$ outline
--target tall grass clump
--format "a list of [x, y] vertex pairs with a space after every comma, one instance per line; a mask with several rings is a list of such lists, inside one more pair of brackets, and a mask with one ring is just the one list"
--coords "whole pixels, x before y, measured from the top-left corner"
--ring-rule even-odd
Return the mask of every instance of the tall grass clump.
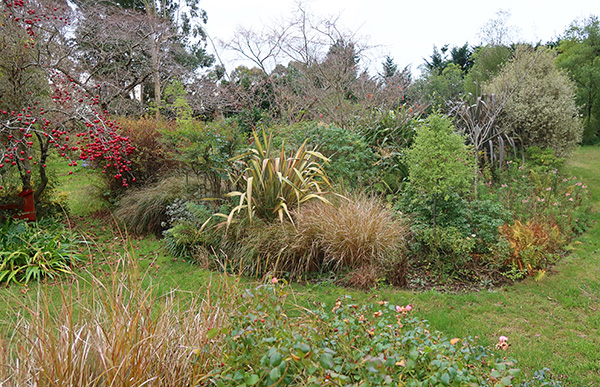
[[320, 201], [311, 201], [292, 213], [293, 222], [277, 222], [256, 224], [232, 243], [226, 239], [224, 250], [229, 251], [229, 256], [234, 258], [232, 265], [240, 267], [241, 271], [256, 276], [263, 276], [269, 273], [280, 275], [288, 275], [292, 279], [305, 278], [312, 273], [323, 272], [332, 272], [338, 275], [349, 273], [349, 282], [353, 285], [361, 287], [372, 287], [379, 281], [386, 281], [394, 285], [404, 286], [407, 266], [406, 246], [409, 234], [406, 221], [397, 217], [377, 199], [361, 194], [337, 199], [331, 204]]
[[124, 223], [129, 232], [138, 235], [155, 234], [159, 235], [163, 230], [163, 224], [168, 220], [167, 211], [167, 207], [177, 199], [183, 197], [185, 193], [193, 189], [193, 185], [189, 185], [185, 176], [181, 175], [176, 175], [162, 179], [158, 183], [139, 188], [132, 188], [126, 195], [122, 197], [117, 206], [115, 213], [116, 217]]
[[[384, 279], [395, 285], [404, 286], [407, 266], [406, 246], [409, 235], [409, 228], [406, 220], [402, 219], [386, 207], [379, 199], [361, 194], [353, 194], [348, 199], [342, 198], [333, 206], [317, 202], [310, 203], [299, 211], [296, 216], [300, 243], [322, 257], [321, 266], [338, 271], [347, 269], [356, 270], [353, 282], [357, 285], [372, 286], [377, 279]], [[364, 284], [361, 273], [374, 273], [381, 278], [373, 278], [367, 275], [368, 279]]]
[[[136, 278], [134, 268], [124, 274], [121, 268], [113, 270], [110, 280], [104, 282], [93, 276], [88, 284], [82, 277], [67, 288], [39, 288], [37, 294], [5, 325], [8, 336], [0, 344], [2, 366], [0, 376], [3, 386], [92, 386], [96, 387], [147, 386], [198, 386], [207, 376], [210, 357], [220, 354], [214, 332], [222, 332], [228, 303], [234, 296], [228, 297], [228, 281], [220, 282], [219, 301], [215, 301], [211, 282], [207, 285], [204, 299], [197, 296], [185, 297], [175, 291], [162, 295], [157, 292], [156, 287], [143, 287], [141, 279]], [[59, 293], [58, 301], [52, 295], [53, 290]], [[127, 263], [128, 267], [135, 267], [133, 260]]]

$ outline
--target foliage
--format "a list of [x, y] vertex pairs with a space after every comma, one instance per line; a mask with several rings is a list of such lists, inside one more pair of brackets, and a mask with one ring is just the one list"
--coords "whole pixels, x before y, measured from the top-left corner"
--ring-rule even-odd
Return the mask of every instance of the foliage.
[[503, 45], [491, 45], [491, 44], [475, 48], [472, 56], [473, 66], [465, 77], [465, 91], [473, 95], [480, 95], [482, 86], [498, 74], [503, 67], [513, 56], [513, 48]]
[[228, 215], [224, 215], [228, 225], [232, 222], [235, 215], [244, 209], [251, 223], [255, 217], [268, 221], [278, 218], [283, 222], [285, 217], [291, 219], [290, 210], [312, 199], [326, 201], [323, 197], [324, 189], [331, 184], [320, 163], [329, 161], [320, 152], [307, 150], [306, 141], [293, 153], [287, 156], [283, 144], [280, 150], [273, 148], [272, 137], [263, 131], [261, 140], [258, 134], [254, 132], [254, 146], [245, 154], [237, 158], [242, 166], [242, 172], [234, 178], [238, 186], [242, 191], [231, 192], [226, 196], [239, 198], [239, 203]]
[[28, 223], [24, 221], [5, 221], [0, 230], [0, 282], [28, 283], [32, 281], [38, 281], [44, 278], [52, 279], [61, 274], [72, 274], [71, 268], [73, 263], [80, 258], [75, 249], [77, 243], [75, 235], [54, 219], [48, 218], [38, 223]]
[[[407, 223], [404, 219], [399, 218], [376, 198], [370, 198], [363, 194], [353, 194], [347, 198], [339, 197], [330, 204], [322, 201], [312, 201], [292, 212], [293, 224], [289, 222], [255, 222], [250, 228], [247, 224], [235, 225], [214, 249], [224, 251], [228, 257], [226, 266], [236, 268], [239, 272], [257, 277], [263, 277], [269, 273], [295, 280], [308, 278], [315, 273], [331, 273], [335, 275], [346, 275], [347, 282], [355, 286], [370, 288], [384, 281], [396, 286], [404, 286], [407, 266], [406, 246], [410, 235]], [[367, 278], [359, 279], [366, 270], [372, 274]]]
[[[162, 228], [169, 228], [163, 232], [164, 240], [167, 250], [176, 256], [190, 258], [197, 261], [198, 255], [202, 253], [203, 249], [212, 246], [216, 246], [221, 242], [218, 233], [212, 231], [217, 225], [217, 220], [213, 216], [214, 212], [214, 208], [210, 205], [182, 199], [175, 199], [166, 209], [167, 221]], [[223, 212], [227, 209], [222, 206], [218, 211]]]
[[471, 254], [474, 248], [475, 240], [469, 236], [464, 236], [458, 228], [450, 226], [439, 226], [435, 229], [427, 227], [414, 230], [415, 239], [412, 248], [412, 253], [421, 259], [415, 261], [415, 266], [422, 264], [432, 266], [437, 270], [437, 274], [448, 275], [459, 277], [466, 265], [472, 261]]
[[162, 133], [171, 130], [173, 125], [162, 118], [158, 120], [148, 117], [131, 118], [127, 117], [123, 117], [119, 119], [121, 127], [122, 133], [128, 137], [136, 150], [131, 156], [131, 168], [135, 178], [132, 185], [138, 186], [155, 181], [164, 173], [175, 167], [175, 163], [170, 157], [169, 152], [170, 148], [163, 143], [162, 138]]
[[204, 180], [206, 188], [206, 197], [222, 198], [223, 182], [231, 171], [232, 165], [230, 160], [241, 146], [242, 137], [234, 120], [230, 119], [214, 121], [206, 124], [196, 120], [193, 116], [193, 111], [185, 97], [185, 91], [182, 84], [178, 81], [173, 81], [165, 90], [165, 100], [163, 104], [174, 117], [175, 124], [160, 131], [162, 138], [161, 143], [167, 151], [168, 157], [179, 164], [185, 174], [192, 174]]
[[526, 223], [516, 220], [512, 225], [506, 224], [501, 227], [502, 238], [508, 242], [510, 247], [510, 255], [507, 261], [501, 263], [512, 270], [512, 275], [516, 278], [520, 278], [526, 275], [532, 276], [537, 272], [546, 268], [552, 261], [560, 246], [564, 245], [564, 240], [557, 225], [542, 224], [531, 220]]
[[272, 128], [274, 146], [279, 146], [280, 143], [285, 143], [288, 148], [298, 148], [305, 140], [307, 147], [316, 149], [330, 161], [322, 166], [331, 180], [345, 186], [353, 187], [368, 186], [374, 181], [378, 168], [374, 165], [377, 161], [377, 157], [362, 137], [353, 132], [335, 125], [330, 125], [314, 122], [309, 122], [288, 126]]
[[[412, 316], [413, 306], [394, 305], [385, 301], [370, 302], [361, 305], [353, 303], [350, 297], [339, 297], [331, 311], [322, 308], [298, 310], [299, 316], [291, 317], [285, 311], [287, 292], [275, 277], [272, 285], [263, 285], [242, 294], [240, 306], [232, 312], [229, 329], [225, 332], [218, 329], [213, 330], [214, 336], [223, 341], [223, 355], [214, 357], [215, 367], [211, 382], [218, 386], [286, 385], [295, 386], [341, 385], [350, 386], [375, 386], [399, 384], [408, 386], [517, 385], [525, 380], [514, 361], [487, 349], [473, 344], [470, 339], [448, 338], [439, 332], [431, 331], [427, 323]], [[543, 377], [529, 385], [559, 385]]]
[[513, 59], [505, 65], [500, 73], [484, 86], [484, 91], [489, 94], [501, 94], [506, 90], [516, 88], [504, 106], [499, 118], [499, 125], [521, 144], [523, 150], [530, 146], [536, 146], [553, 149], [557, 156], [561, 157], [569, 154], [581, 139], [582, 131], [575, 102], [575, 86], [564, 73], [558, 70], [555, 64], [555, 54], [552, 50], [541, 47], [535, 49], [525, 46], [518, 46]]
[[587, 200], [589, 193], [586, 185], [574, 176], [570, 177], [563, 176], [558, 170], [528, 164], [520, 165], [516, 163], [508, 162], [508, 166], [500, 177], [500, 187], [496, 189], [497, 200], [514, 215], [514, 219], [526, 222], [531, 219], [540, 220], [546, 218], [559, 225], [560, 230], [568, 239], [584, 230], [587, 223], [589, 204]]
[[406, 156], [409, 173], [409, 180], [416, 189], [424, 193], [426, 197], [433, 199], [433, 225], [435, 229], [437, 212], [436, 205], [438, 200], [442, 198], [446, 199], [453, 193], [461, 194], [467, 192], [471, 180], [472, 158], [469, 154], [469, 149], [464, 143], [464, 139], [454, 131], [452, 124], [448, 119], [438, 115], [430, 115], [418, 129], [413, 143]]
[[559, 54], [555, 61], [559, 67], [568, 71], [570, 77], [577, 84], [576, 95], [578, 104], [583, 115], [583, 120], [585, 127], [583, 135], [583, 143], [592, 143], [597, 141], [600, 134], [600, 105], [598, 101], [600, 82], [600, 61], [598, 60], [600, 47], [600, 23], [598, 17], [593, 15], [588, 18], [575, 21], [571, 24], [560, 41], [558, 49]]
[[460, 100], [465, 93], [464, 80], [464, 72], [458, 65], [451, 63], [444, 67], [442, 71], [438, 74], [433, 72], [426, 77], [417, 82], [417, 86], [428, 102], [431, 106], [433, 111], [438, 111], [447, 112], [453, 101]]
[[206, 124], [201, 123], [191, 119], [184, 122], [178, 119], [176, 130], [163, 132], [164, 142], [168, 147], [170, 156], [180, 163], [186, 173], [192, 174], [205, 181], [207, 197], [220, 198], [224, 187], [224, 182], [232, 170], [233, 164], [230, 160], [241, 146], [241, 137], [237, 131], [236, 124], [231, 120], [217, 121]]

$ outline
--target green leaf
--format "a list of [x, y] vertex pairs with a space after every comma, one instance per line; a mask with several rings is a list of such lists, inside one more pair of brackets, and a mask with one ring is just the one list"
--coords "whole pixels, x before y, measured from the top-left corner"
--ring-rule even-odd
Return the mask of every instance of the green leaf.
[[331, 354], [327, 353], [323, 353], [320, 358], [320, 363], [322, 367], [326, 369], [330, 369], [334, 367], [334, 364], [333, 357]]
[[280, 363], [281, 365], [282, 359], [283, 359], [281, 354], [278, 352], [274, 352], [270, 357], [269, 359], [270, 363], [271, 366], [275, 367], [279, 366]]
[[260, 379], [258, 375], [254, 374], [252, 374], [246, 378], [246, 383], [251, 386], [257, 384]]
[[448, 373], [444, 373], [441, 377], [440, 380], [443, 385], [448, 385], [450, 382], [450, 375]]
[[272, 381], [276, 381], [281, 377], [281, 373], [279, 368], [277, 367], [274, 368], [270, 370], [269, 376]]
[[213, 328], [208, 331], [206, 336], [207, 336], [208, 339], [212, 339], [216, 337], [220, 332], [220, 329], [218, 328]]
[[512, 384], [511, 379], [512, 378], [508, 376], [501, 378], [501, 383], [505, 386], [511, 386]]

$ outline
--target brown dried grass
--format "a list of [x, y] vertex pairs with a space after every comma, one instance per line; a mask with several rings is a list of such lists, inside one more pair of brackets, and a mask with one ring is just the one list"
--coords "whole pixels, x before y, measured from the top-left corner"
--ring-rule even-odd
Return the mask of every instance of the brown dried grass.
[[0, 386], [119, 386], [195, 386], [206, 379], [211, 360], [218, 354], [218, 337], [209, 339], [206, 334], [213, 328], [221, 328], [225, 323], [233, 296], [227, 297], [228, 281], [220, 281], [219, 302], [212, 297], [214, 290], [209, 283], [204, 299], [197, 296], [185, 297], [173, 291], [165, 295], [159, 295], [155, 288], [143, 288], [141, 279], [136, 278], [132, 269], [123, 275], [123, 270], [114, 270], [110, 281], [106, 283], [92, 276], [91, 283], [80, 286], [78, 280], [71, 286], [59, 289], [59, 302], [54, 301], [44, 291], [40, 291], [35, 298], [24, 304], [12, 323], [13, 334], [6, 341], [0, 341]]

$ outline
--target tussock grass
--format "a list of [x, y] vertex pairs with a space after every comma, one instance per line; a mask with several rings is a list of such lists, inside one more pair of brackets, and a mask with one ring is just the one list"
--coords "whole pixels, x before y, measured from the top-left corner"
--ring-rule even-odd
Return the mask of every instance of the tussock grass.
[[166, 213], [167, 206], [172, 203], [175, 199], [180, 198], [189, 186], [185, 176], [177, 175], [163, 179], [156, 184], [150, 185], [137, 189], [131, 189], [120, 201], [115, 212], [117, 218], [123, 221], [128, 231], [136, 235], [160, 234], [162, 230], [162, 223], [167, 220]]
[[296, 214], [300, 238], [317, 244], [324, 252], [324, 265], [338, 269], [342, 267], [349, 268], [355, 268], [370, 264], [382, 263], [402, 252], [409, 230], [406, 222], [399, 219], [376, 198], [367, 196], [363, 194], [350, 195], [348, 200], [340, 199], [338, 205], [332, 206], [314, 201], [307, 205]]
[[[227, 296], [229, 281], [220, 281], [218, 291], [209, 283], [203, 299], [194, 295], [186, 297], [175, 290], [161, 296], [154, 287], [142, 287], [142, 278], [137, 278], [134, 259], [120, 262], [129, 269], [114, 268], [110, 280], [105, 282], [93, 276], [88, 284], [83, 278], [76, 280], [67, 290], [60, 286], [60, 303], [52, 302], [48, 294], [52, 290], [40, 288], [34, 299], [28, 300], [11, 322], [13, 334], [0, 342], [0, 385], [7, 386], [151, 386], [196, 386], [207, 377], [213, 356], [219, 353], [217, 340], [208, 333], [213, 328], [221, 329], [227, 318], [228, 303], [235, 298]], [[214, 290], [225, 296], [216, 301], [212, 295]]]
[[232, 250], [231, 256], [240, 260], [231, 265], [243, 268], [241, 272], [261, 276], [269, 272], [277, 273], [286, 272], [293, 278], [303, 277], [312, 272], [329, 270], [338, 273], [349, 271], [356, 271], [350, 278], [350, 282], [363, 288], [373, 287], [378, 280], [384, 279], [395, 285], [404, 286], [407, 267], [406, 246], [409, 235], [409, 228], [406, 221], [398, 218], [376, 198], [368, 197], [362, 193], [345, 198], [340, 198], [333, 204], [317, 200], [311, 201], [292, 213], [294, 224], [277, 222], [257, 224], [247, 230], [245, 237], [234, 240], [238, 250]]

